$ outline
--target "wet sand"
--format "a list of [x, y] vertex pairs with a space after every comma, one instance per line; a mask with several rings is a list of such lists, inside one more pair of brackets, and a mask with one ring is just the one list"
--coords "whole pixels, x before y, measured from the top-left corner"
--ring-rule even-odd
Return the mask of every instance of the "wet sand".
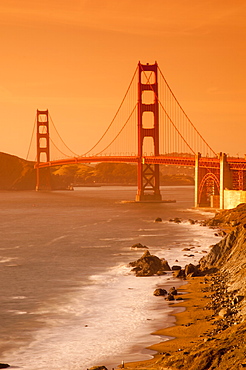
[[205, 297], [206, 293], [202, 292], [202, 288], [205, 287], [204, 282], [204, 277], [193, 277], [188, 280], [188, 283], [178, 288], [178, 292], [184, 292], [184, 301], [177, 303], [171, 305], [174, 307], [184, 307], [184, 311], [172, 314], [171, 316], [175, 316], [175, 325], [167, 328], [158, 330], [154, 334], [172, 338], [174, 338], [154, 345], [148, 348], [157, 352], [153, 359], [146, 361], [142, 361], [134, 363], [124, 363], [124, 369], [157, 369], [158, 363], [162, 358], [167, 353], [173, 356], [181, 351], [187, 351], [196, 343], [201, 342], [204, 340], [203, 336], [205, 332], [212, 328], [212, 324], [205, 319], [212, 312], [204, 309], [204, 308], [209, 299]]

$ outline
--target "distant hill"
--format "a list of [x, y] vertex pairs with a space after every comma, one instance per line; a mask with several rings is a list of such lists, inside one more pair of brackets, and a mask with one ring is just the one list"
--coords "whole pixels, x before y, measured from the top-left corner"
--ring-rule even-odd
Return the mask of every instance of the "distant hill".
[[[117, 164], [111, 163], [99, 163], [95, 165], [79, 164], [58, 166], [50, 168], [51, 178], [51, 184], [53, 189], [64, 189], [72, 184], [76, 186], [103, 184], [133, 185], [137, 185], [137, 165], [124, 163]], [[0, 190], [34, 190], [36, 185], [36, 176], [34, 166], [34, 162], [28, 161], [12, 155], [0, 152]], [[194, 185], [194, 169], [190, 167], [160, 166], [160, 181], [161, 185]]]
[[0, 152], [0, 190], [28, 190], [35, 189], [35, 177], [34, 162], [28, 161], [15, 156]]

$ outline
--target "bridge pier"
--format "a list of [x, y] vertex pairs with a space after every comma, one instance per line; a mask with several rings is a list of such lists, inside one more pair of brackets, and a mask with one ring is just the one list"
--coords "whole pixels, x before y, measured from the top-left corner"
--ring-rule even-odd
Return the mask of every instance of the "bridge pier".
[[160, 202], [162, 199], [159, 187], [159, 165], [157, 164], [145, 164], [143, 159], [140, 164], [139, 162], [138, 165], [138, 189], [136, 197], [135, 201], [139, 202], [148, 201], [156, 202]]
[[231, 170], [225, 153], [219, 153], [218, 157], [215, 161], [216, 165], [210, 166], [209, 165], [206, 158], [202, 158], [200, 153], [198, 153], [195, 158], [195, 207], [207, 207], [223, 209], [225, 208], [225, 189], [233, 189], [233, 171]]

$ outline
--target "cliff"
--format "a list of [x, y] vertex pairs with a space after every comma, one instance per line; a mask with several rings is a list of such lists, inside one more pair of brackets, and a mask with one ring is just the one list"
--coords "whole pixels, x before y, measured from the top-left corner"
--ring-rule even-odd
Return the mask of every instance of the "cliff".
[[207, 331], [201, 335], [197, 342], [189, 346], [187, 351], [180, 354], [175, 354], [169, 358], [163, 358], [160, 365], [159, 369], [187, 369], [191, 370], [234, 369], [234, 370], [246, 367], [245, 345], [246, 335], [246, 249], [246, 204], [241, 204], [234, 209], [220, 212], [213, 218], [205, 223], [211, 227], [219, 227], [227, 231], [227, 235], [218, 243], [211, 247], [210, 253], [201, 259], [199, 265], [200, 271], [205, 276], [203, 284], [205, 286], [201, 289], [208, 301], [202, 310], [207, 310], [207, 315], [204, 320], [207, 320]]
[[211, 247], [211, 252], [200, 260], [200, 269], [205, 272], [210, 269], [216, 269], [219, 273], [225, 277], [227, 292], [233, 296], [233, 299], [237, 300], [239, 296], [244, 298], [240, 299], [240, 305], [238, 305], [238, 309], [237, 316], [241, 316], [242, 322], [246, 317], [246, 298], [245, 300], [246, 292], [246, 204], [241, 204], [234, 209], [221, 212], [208, 222], [209, 225], [219, 225], [223, 228], [231, 228], [230, 232], [226, 235], [227, 236], [215, 245]]

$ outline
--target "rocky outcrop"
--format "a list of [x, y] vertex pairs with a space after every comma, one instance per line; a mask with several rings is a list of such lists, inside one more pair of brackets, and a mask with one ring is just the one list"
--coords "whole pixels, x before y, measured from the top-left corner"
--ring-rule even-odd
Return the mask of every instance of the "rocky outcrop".
[[234, 209], [226, 210], [220, 212], [215, 215], [215, 217], [204, 222], [204, 226], [205, 225], [213, 227], [233, 227], [246, 224], [246, 205], [245, 203], [241, 203], [236, 207]]
[[[232, 230], [223, 240], [212, 247], [210, 253], [202, 258], [200, 261], [200, 269], [204, 272], [211, 270], [216, 270], [223, 275], [227, 293], [229, 294], [233, 293], [233, 297], [230, 298], [237, 301], [239, 296], [245, 297], [246, 293], [246, 252], [245, 254], [246, 246], [246, 231], [244, 224], [240, 224], [240, 220], [238, 218], [239, 225]], [[241, 301], [240, 311], [242, 315], [246, 317], [246, 299]], [[244, 214], [243, 216], [243, 223], [244, 221]]]
[[161, 275], [165, 274], [165, 271], [171, 271], [170, 267], [165, 259], [161, 259], [156, 256], [152, 255], [151, 255], [149, 251], [146, 251], [141, 258], [136, 261], [130, 263], [130, 266], [134, 268], [132, 270], [138, 277], [142, 276], [146, 276]]

